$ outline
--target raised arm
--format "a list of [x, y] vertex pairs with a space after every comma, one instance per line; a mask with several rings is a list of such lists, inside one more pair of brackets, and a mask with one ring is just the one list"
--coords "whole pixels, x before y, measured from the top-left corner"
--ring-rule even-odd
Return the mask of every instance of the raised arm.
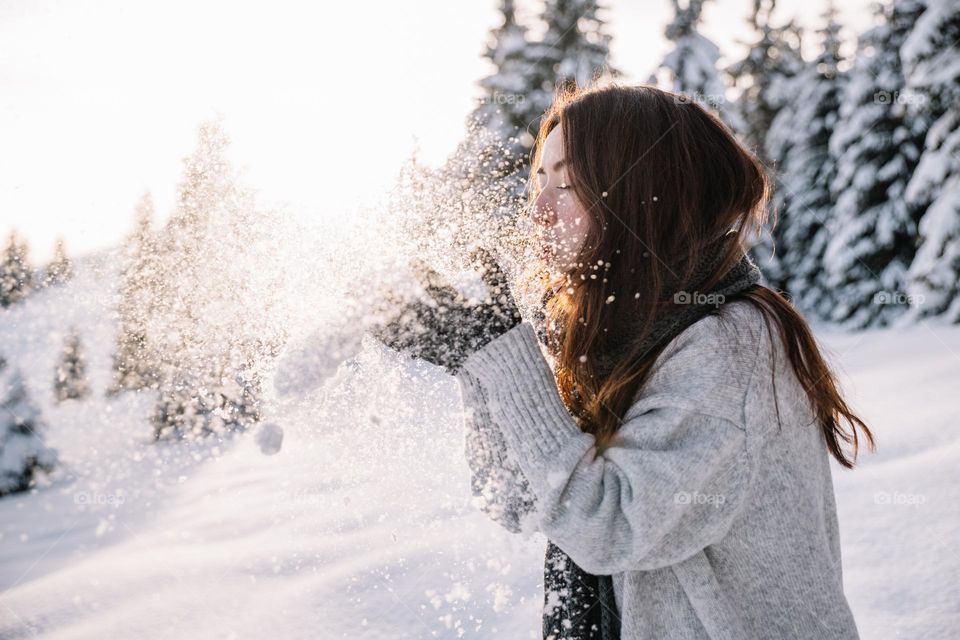
[[720, 406], [741, 407], [753, 361], [735, 362], [717, 351], [714, 363], [704, 363], [704, 345], [674, 353], [650, 389], [632, 406], [618, 433], [619, 441], [598, 456], [593, 435], [582, 432], [564, 406], [530, 324], [524, 322], [470, 356], [456, 377], [464, 388], [480, 386], [487, 395], [487, 409], [536, 496], [538, 527], [579, 565], [591, 573], [606, 575], [631, 570], [647, 570], [680, 562], [723, 536], [742, 508], [751, 489], [754, 467], [746, 430], [734, 408], [726, 416]]
[[494, 423], [488, 411], [488, 400], [481, 386], [468, 381], [461, 385], [461, 394], [464, 410], [464, 453], [471, 471], [471, 490], [483, 511], [493, 520], [511, 532], [516, 533], [534, 527], [531, 521], [536, 509], [536, 499], [525, 476], [518, 466], [514, 456], [509, 452], [499, 426]]

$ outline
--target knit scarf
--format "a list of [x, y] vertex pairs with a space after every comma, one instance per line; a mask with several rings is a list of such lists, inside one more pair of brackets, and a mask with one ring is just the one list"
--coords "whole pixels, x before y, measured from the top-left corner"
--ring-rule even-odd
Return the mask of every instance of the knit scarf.
[[[620, 640], [620, 615], [614, 595], [612, 576], [589, 574], [579, 566], [562, 550], [548, 539], [544, 563], [544, 603], [542, 632], [544, 640]], [[640, 350], [641, 357], [660, 345], [670, 341], [686, 328], [712, 311], [727, 297], [746, 290], [761, 282], [761, 272], [745, 253], [710, 291], [698, 289], [699, 284], [706, 282], [719, 268], [727, 243], [727, 233], [708, 247], [687, 284], [670, 286], [671, 295], [685, 291], [689, 296], [689, 303], [677, 304], [656, 318], [651, 333], [641, 341]], [[608, 375], [621, 357], [630, 350], [639, 330], [628, 321], [621, 324], [608, 336], [604, 352], [595, 357], [595, 367], [600, 375]], [[547, 343], [542, 308], [534, 320], [541, 342]]]

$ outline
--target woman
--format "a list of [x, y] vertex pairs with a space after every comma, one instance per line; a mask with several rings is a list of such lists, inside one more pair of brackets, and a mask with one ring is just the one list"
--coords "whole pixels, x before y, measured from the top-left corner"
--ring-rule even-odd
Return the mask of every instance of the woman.
[[514, 532], [528, 523], [546, 534], [544, 638], [857, 638], [856, 626], [843, 591], [837, 518], [828, 455], [852, 468], [861, 438], [873, 447], [872, 433], [845, 403], [804, 319], [781, 295], [761, 285], [757, 269], [744, 254], [747, 239], [763, 225], [768, 186], [762, 166], [715, 117], [682, 97], [650, 87], [611, 86], [562, 94], [543, 118], [533, 160], [531, 215], [541, 232], [543, 257], [555, 275], [546, 285], [544, 318], [521, 322], [506, 286], [472, 314], [479, 319], [465, 335], [446, 329], [443, 354], [409, 339], [404, 345], [455, 373], [467, 413], [467, 454], [474, 472], [474, 489], [493, 518]]

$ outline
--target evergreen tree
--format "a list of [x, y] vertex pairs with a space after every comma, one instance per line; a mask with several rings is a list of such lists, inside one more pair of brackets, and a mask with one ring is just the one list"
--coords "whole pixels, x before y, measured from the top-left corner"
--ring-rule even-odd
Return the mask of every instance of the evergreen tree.
[[776, 4], [776, 0], [754, 0], [752, 13], [748, 21], [756, 39], [748, 44], [749, 49], [745, 58], [732, 64], [727, 70], [738, 96], [733, 106], [741, 123], [740, 137], [765, 163], [770, 164], [765, 153], [766, 136], [776, 115], [792, 98], [788, 89], [790, 82], [805, 66], [800, 52], [801, 32], [792, 22], [780, 27], [774, 27], [770, 20]]
[[906, 199], [923, 211], [919, 224], [920, 244], [909, 272], [911, 298], [915, 303], [915, 316], [939, 315], [949, 322], [960, 323], [960, 45], [960, 6], [953, 0], [927, 0], [927, 7], [917, 20], [901, 51], [907, 85], [919, 102], [916, 111], [933, 122], [926, 134], [922, 156], [906, 190]]
[[253, 386], [245, 390], [235, 384], [235, 378], [255, 363], [274, 354], [284, 338], [270, 314], [279, 288], [264, 278], [257, 267], [273, 258], [274, 248], [264, 241], [268, 220], [255, 207], [252, 191], [241, 186], [226, 154], [229, 140], [217, 120], [201, 124], [196, 150], [184, 160], [184, 170], [172, 216], [163, 229], [158, 293], [154, 297], [155, 307], [146, 325], [150, 345], [160, 357], [160, 397], [155, 418], [155, 431], [159, 434], [195, 435], [221, 432], [220, 421], [228, 431], [243, 430], [250, 421], [230, 407], [251, 405], [250, 399], [243, 396], [258, 393]]
[[825, 255], [827, 281], [836, 301], [829, 318], [855, 328], [887, 324], [906, 310], [906, 273], [915, 253], [916, 211], [903, 199], [907, 183], [918, 161], [925, 125], [922, 119], [911, 117], [906, 110], [904, 79], [900, 62], [899, 50], [919, 14], [917, 0], [901, 0], [895, 4], [875, 4], [879, 25], [861, 36], [856, 61], [840, 112], [840, 121], [830, 140], [831, 154], [836, 157], [837, 173], [832, 185], [835, 202], [831, 239]]
[[154, 431], [154, 440], [180, 440], [203, 437], [210, 435], [223, 436], [233, 432], [246, 430], [261, 421], [262, 382], [249, 366], [231, 378], [215, 375], [208, 376], [207, 380], [218, 380], [219, 384], [215, 387], [204, 382], [189, 372], [177, 376], [171, 384], [164, 385], [151, 419]]
[[0, 496], [30, 489], [40, 472], [50, 472], [55, 468], [58, 458], [56, 450], [46, 446], [40, 434], [44, 428], [39, 410], [30, 399], [19, 371], [11, 368], [0, 356]]
[[609, 49], [610, 39], [601, 15], [603, 10], [596, 0], [546, 0], [542, 19], [548, 26], [540, 44], [544, 62], [552, 73], [554, 86], [558, 87], [567, 84], [586, 86], [603, 73], [614, 76], [619, 72], [609, 65]]
[[[490, 191], [520, 195], [524, 189], [524, 159], [533, 143], [536, 132], [533, 127], [552, 98], [552, 84], [545, 74], [545, 68], [535, 56], [527, 37], [527, 29], [517, 21], [515, 6], [513, 0], [501, 0], [502, 24], [491, 32], [485, 54], [495, 71], [479, 82], [483, 92], [479, 105], [467, 120], [465, 137], [440, 171], [452, 187], [453, 197], [459, 200], [468, 199], [463, 205], [487, 207], [478, 200], [481, 195], [491, 203], [499, 197]], [[443, 218], [443, 206], [436, 209], [437, 218]], [[411, 167], [417, 169], [415, 159]]]
[[778, 216], [772, 235], [774, 254], [761, 257], [760, 263], [771, 286], [785, 291], [803, 311], [821, 319], [829, 314], [832, 303], [821, 269], [829, 233], [826, 225], [831, 215], [832, 201], [829, 186], [836, 176], [836, 167], [829, 151], [829, 140], [836, 125], [845, 80], [838, 68], [840, 61], [840, 30], [834, 7], [830, 5], [824, 17], [826, 25], [820, 30], [821, 50], [817, 58], [794, 78], [790, 88], [795, 96], [790, 107], [781, 109], [775, 118], [766, 141], [766, 154], [776, 163], [777, 182], [772, 205]]
[[20, 242], [15, 232], [12, 232], [9, 238], [8, 244], [0, 260], [0, 306], [8, 307], [24, 299], [29, 293], [33, 286], [33, 273], [28, 261], [28, 248], [25, 242]]
[[474, 245], [477, 238], [509, 233], [508, 226], [516, 222], [514, 216], [524, 197], [529, 170], [528, 153], [539, 130], [541, 116], [551, 104], [558, 86], [570, 83], [586, 86], [604, 74], [614, 77], [619, 73], [609, 65], [609, 40], [602, 18], [602, 9], [595, 0], [546, 0], [540, 17], [545, 33], [539, 41], [529, 42], [527, 29], [517, 20], [515, 3], [511, 0], [501, 0], [502, 24], [492, 32], [486, 54], [496, 71], [479, 82], [484, 94], [481, 103], [469, 120], [465, 138], [439, 171], [417, 173], [430, 184], [430, 197], [439, 201], [438, 206], [425, 209], [425, 216], [457, 246], [466, 247]]
[[543, 114], [552, 102], [557, 87], [570, 82], [585, 86], [602, 75], [616, 76], [619, 72], [609, 65], [609, 38], [602, 17], [602, 9], [595, 0], [546, 0], [540, 19], [544, 26], [544, 34], [539, 41], [529, 41], [526, 29], [517, 22], [515, 3], [510, 0], [501, 0], [501, 11], [505, 22], [493, 31], [486, 54], [495, 67], [494, 73], [479, 82], [484, 92], [483, 101], [474, 118], [484, 126], [496, 132], [500, 140], [506, 142], [511, 155], [521, 156], [532, 147]]
[[681, 93], [713, 111], [734, 131], [740, 131], [745, 127], [735, 110], [731, 109], [726, 100], [726, 89], [717, 65], [720, 55], [719, 48], [710, 40], [698, 32], [704, 0], [672, 0], [674, 19], [665, 29], [665, 37], [674, 45], [659, 67], [667, 74], [670, 87], [674, 92]]
[[56, 242], [54, 258], [47, 267], [43, 282], [44, 286], [63, 284], [73, 277], [73, 270], [71, 261], [66, 254], [64, 240], [60, 239]]
[[123, 390], [137, 390], [157, 387], [159, 383], [159, 356], [147, 337], [149, 320], [157, 310], [156, 300], [160, 294], [160, 273], [161, 259], [156, 235], [151, 227], [154, 214], [154, 208], [151, 195], [147, 191], [137, 203], [135, 229], [125, 242], [126, 265], [119, 288], [117, 347], [113, 359], [113, 380], [107, 394], [115, 394]]
[[225, 382], [225, 388], [222, 393], [223, 399], [223, 419], [226, 424], [238, 425], [239, 429], [245, 430], [258, 423], [262, 418], [262, 379], [252, 366], [248, 366], [237, 372], [232, 378]]
[[86, 364], [79, 335], [74, 330], [66, 338], [59, 362], [55, 372], [54, 385], [54, 394], [57, 401], [61, 402], [68, 399], [82, 399], [89, 395], [90, 390], [86, 378]]
[[474, 122], [481, 128], [494, 132], [497, 140], [508, 146], [511, 152], [520, 155], [532, 146], [536, 130], [532, 128], [552, 100], [553, 86], [553, 75], [537, 57], [534, 45], [528, 41], [526, 28], [517, 21], [516, 8], [513, 0], [501, 0], [500, 11], [503, 18], [503, 24], [491, 31], [484, 56], [493, 64], [494, 72], [481, 80], [479, 84], [483, 91], [480, 104], [472, 116], [472, 122], [468, 126], [468, 135], [475, 131]]

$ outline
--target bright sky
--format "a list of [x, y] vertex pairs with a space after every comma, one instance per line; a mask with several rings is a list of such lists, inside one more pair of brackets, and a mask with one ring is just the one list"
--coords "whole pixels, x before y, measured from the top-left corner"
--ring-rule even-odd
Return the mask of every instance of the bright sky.
[[[275, 0], [257, 2], [186, 0], [135, 3], [116, 0], [0, 0], [0, 241], [14, 228], [30, 242], [32, 260], [47, 260], [57, 237], [63, 237], [72, 256], [118, 243], [132, 226], [134, 204], [145, 189], [153, 193], [160, 217], [166, 217], [172, 205], [183, 157], [192, 151], [198, 123], [219, 111], [232, 141], [232, 160], [246, 169], [246, 183], [259, 190], [263, 203], [288, 204], [291, 212], [319, 225], [332, 224], [382, 193], [417, 142], [426, 161], [438, 162], [454, 148], [477, 93], [474, 82], [488, 71], [480, 54], [488, 32], [499, 20], [496, 0], [439, 0], [314, 3]], [[614, 63], [632, 81], [644, 81], [667, 50], [661, 33], [671, 14], [668, 0], [607, 0]], [[715, 0], [705, 12], [704, 32], [729, 55], [748, 34], [744, 22], [752, 0]], [[816, 26], [826, 0], [779, 0], [778, 15]], [[845, 1], [840, 18], [850, 28], [849, 37], [870, 24], [869, 0]]]

